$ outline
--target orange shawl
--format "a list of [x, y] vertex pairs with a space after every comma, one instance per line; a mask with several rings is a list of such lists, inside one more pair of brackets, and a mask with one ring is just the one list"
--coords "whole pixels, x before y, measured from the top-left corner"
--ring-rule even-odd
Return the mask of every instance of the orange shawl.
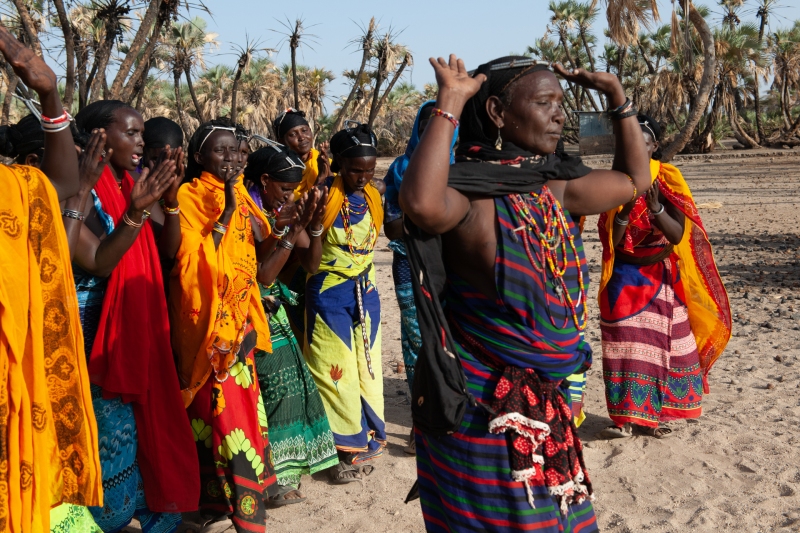
[[[678, 264], [686, 295], [690, 326], [696, 339], [700, 362], [703, 372], [704, 390], [708, 392], [707, 376], [714, 363], [723, 352], [731, 336], [732, 320], [728, 296], [715, 263], [711, 246], [688, 185], [678, 169], [671, 165], [651, 160], [652, 181], [658, 180], [663, 194], [686, 215], [683, 239], [673, 248], [679, 259]], [[605, 213], [605, 225], [600, 227], [603, 246], [603, 266], [599, 294], [604, 291], [613, 271], [615, 251], [612, 242], [613, 220], [620, 207]]]
[[[336, 175], [330, 188], [325, 212], [323, 216], [322, 223], [326, 231], [333, 225], [342, 207], [346, 194], [344, 187], [343, 179], [340, 175]], [[381, 228], [383, 223], [384, 213], [379, 191], [369, 182], [364, 190], [365, 195], [369, 210], [376, 228]]]
[[200, 177], [181, 187], [178, 194], [180, 209], [182, 239], [170, 281], [170, 314], [173, 349], [176, 355], [185, 407], [190, 405], [196, 392], [214, 372], [216, 380], [225, 381], [241, 341], [247, 320], [251, 321], [257, 333], [257, 349], [271, 352], [270, 334], [256, 279], [258, 265], [251, 223], [251, 215], [260, 224], [265, 235], [271, 231], [266, 218], [250, 197], [241, 181], [234, 187], [238, 205], [217, 250], [214, 245], [212, 228], [222, 212], [225, 202], [223, 181], [204, 171]]
[[63, 503], [97, 506], [103, 504], [97, 428], [92, 405], [83, 339], [68, 246], [56, 192], [43, 173], [33, 167], [1, 165], [0, 186], [4, 192], [0, 216], [0, 382], [0, 531], [42, 533], [50, 531], [50, 508]]

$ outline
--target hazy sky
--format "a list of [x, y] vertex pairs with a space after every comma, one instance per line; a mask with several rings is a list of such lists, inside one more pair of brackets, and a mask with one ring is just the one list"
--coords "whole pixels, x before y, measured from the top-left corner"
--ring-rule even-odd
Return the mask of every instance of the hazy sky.
[[[208, 20], [208, 30], [219, 34], [220, 49], [209, 57], [210, 62], [234, 63], [233, 46], [243, 44], [247, 36], [262, 43], [265, 48], [280, 48], [282, 36], [272, 30], [286, 31], [280, 21], [304, 19], [316, 41], [300, 48], [298, 63], [330, 69], [338, 77], [330, 86], [329, 95], [339, 95], [347, 90], [341, 75], [344, 70], [359, 68], [360, 54], [350, 42], [360, 34], [359, 25], [366, 25], [373, 14], [384, 32], [390, 28], [400, 33], [397, 41], [408, 46], [413, 53], [415, 65], [404, 78], [421, 89], [426, 84], [434, 81], [433, 71], [427, 60], [432, 56], [445, 56], [452, 52], [463, 58], [470, 69], [499, 56], [522, 52], [545, 34], [549, 12], [546, 0], [449, 0], [407, 0], [333, 3], [329, 1], [279, 2], [259, 0], [204, 0], [213, 16], [196, 12]], [[782, 7], [771, 22], [772, 29], [790, 25], [795, 20], [800, 19], [800, 0], [781, 0]], [[671, 8], [670, 0], [659, 0], [662, 23], [669, 23]], [[273, 59], [278, 64], [289, 62], [289, 50], [285, 43]], [[603, 44], [602, 32], [606, 25], [604, 11], [599, 18], [595, 32]], [[721, 20], [721, 11], [713, 0], [705, 2], [713, 9], [712, 22]], [[754, 9], [745, 7], [742, 20], [754, 20]]]

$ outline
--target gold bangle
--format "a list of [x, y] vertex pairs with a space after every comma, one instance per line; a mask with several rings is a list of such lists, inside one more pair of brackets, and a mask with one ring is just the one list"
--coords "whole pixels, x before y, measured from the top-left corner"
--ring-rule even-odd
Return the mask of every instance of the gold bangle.
[[633, 187], [633, 195], [631, 201], [633, 201], [637, 198], [638, 192], [637, 188], [634, 181], [632, 177], [628, 175], [626, 175]]
[[135, 228], [141, 228], [143, 224], [144, 223], [137, 223], [132, 220], [127, 214], [128, 213], [124, 213], [122, 219], [125, 224]]

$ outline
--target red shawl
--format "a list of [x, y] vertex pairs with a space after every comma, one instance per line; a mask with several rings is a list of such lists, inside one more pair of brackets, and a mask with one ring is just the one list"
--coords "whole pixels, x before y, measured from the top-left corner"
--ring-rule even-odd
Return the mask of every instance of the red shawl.
[[[186, 512], [198, 509], [200, 489], [198, 462], [192, 431], [184, 408], [171, 347], [168, 314], [159, 257], [150, 221], [146, 221], [132, 246], [124, 255], [109, 277], [100, 320], [89, 364], [90, 382], [102, 387], [105, 399], [119, 397], [125, 402], [132, 402], [138, 436], [138, 462], [144, 484], [144, 490], [148, 508], [154, 512]], [[107, 166], [95, 188], [104, 209], [120, 228], [123, 215], [127, 210], [134, 181], [126, 171], [120, 188]]]

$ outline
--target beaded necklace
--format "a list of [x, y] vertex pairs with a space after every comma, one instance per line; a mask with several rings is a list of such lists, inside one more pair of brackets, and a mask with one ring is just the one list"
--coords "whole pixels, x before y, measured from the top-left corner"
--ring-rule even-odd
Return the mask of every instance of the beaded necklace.
[[[340, 212], [341, 213], [343, 226], [345, 232], [347, 245], [353, 261], [358, 267], [366, 263], [369, 253], [373, 250], [378, 238], [378, 233], [373, 220], [370, 219], [369, 231], [361, 243], [356, 243], [350, 219], [351, 214], [359, 216], [366, 214], [369, 208], [367, 203], [361, 208], [352, 209], [349, 200], [345, 195]], [[364, 254], [357, 254], [356, 251], [364, 251]]]
[[[548, 273], [552, 278], [552, 284], [554, 292], [570, 311], [576, 328], [582, 332], [586, 327], [586, 293], [581, 266], [574, 240], [574, 236], [570, 230], [561, 205], [546, 186], [539, 194], [533, 193], [524, 197], [518, 194], [510, 195], [516, 224], [520, 225], [514, 230], [514, 234], [522, 233], [522, 242], [529, 260], [534, 270], [542, 274], [544, 286], [548, 286]], [[569, 266], [568, 243], [576, 263], [580, 291], [577, 303], [573, 302], [564, 279]], [[542, 213], [542, 228], [532, 215], [531, 210], [535, 205]], [[558, 328], [550, 311], [549, 300], [545, 298], [548, 315], [553, 326]], [[582, 316], [578, 318], [577, 307], [583, 304]], [[561, 329], [567, 326], [566, 317]], [[538, 241], [538, 251], [535, 246]]]

